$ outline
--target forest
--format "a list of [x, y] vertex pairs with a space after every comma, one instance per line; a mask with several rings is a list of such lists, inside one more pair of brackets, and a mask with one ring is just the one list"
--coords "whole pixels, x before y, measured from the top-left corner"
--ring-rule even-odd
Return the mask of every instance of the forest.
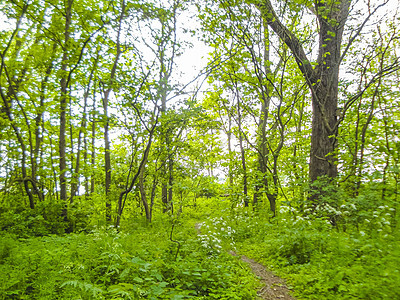
[[[243, 0], [0, 0], [0, 299], [400, 299], [400, 125], [400, 4], [398, 0]], [[267, 284], [268, 280], [253, 270], [255, 265], [283, 280]]]

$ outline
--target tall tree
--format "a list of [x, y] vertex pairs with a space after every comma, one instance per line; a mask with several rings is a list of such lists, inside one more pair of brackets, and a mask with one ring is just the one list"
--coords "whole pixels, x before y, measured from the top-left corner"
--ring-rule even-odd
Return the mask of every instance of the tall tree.
[[[338, 174], [337, 161], [338, 139], [338, 127], [343, 118], [338, 118], [338, 100], [339, 68], [349, 48], [370, 18], [385, 2], [373, 8], [369, 7], [369, 12], [364, 20], [350, 37], [343, 51], [342, 40], [345, 27], [349, 15], [349, 11], [352, 0], [329, 0], [325, 1], [319, 0], [307, 2], [308, 8], [316, 17], [318, 24], [317, 30], [319, 39], [317, 60], [313, 63], [307, 55], [298, 36], [284, 25], [282, 20], [276, 12], [270, 0], [257, 0], [252, 1], [261, 12], [266, 22], [291, 51], [303, 76], [311, 92], [313, 113], [309, 173], [310, 181], [314, 182], [321, 177], [326, 177], [330, 180], [335, 179]], [[345, 109], [351, 105], [351, 101], [345, 104]], [[313, 198], [318, 197], [318, 193], [314, 193]]]
[[342, 60], [341, 49], [343, 31], [349, 12], [351, 1], [347, 0], [337, 1], [315, 1], [313, 11], [317, 18], [319, 24], [318, 28], [319, 40], [318, 57], [314, 66], [310, 61], [306, 54], [298, 37], [286, 27], [278, 16], [269, 0], [253, 1], [261, 12], [267, 23], [279, 37], [290, 49], [295, 58], [299, 68], [303, 75], [312, 93], [313, 114], [311, 144], [310, 165], [309, 174], [312, 182], [323, 176], [327, 176], [332, 179], [337, 177], [337, 156], [336, 158], [338, 123], [337, 115], [338, 99], [339, 66]]
[[103, 92], [102, 101], [104, 112], [104, 138], [105, 146], [104, 144], [105, 175], [106, 206], [106, 218], [107, 222], [111, 222], [111, 211], [112, 207], [111, 194], [111, 153], [110, 144], [109, 129], [110, 125], [109, 108], [109, 100], [111, 91], [115, 88], [116, 74], [117, 69], [122, 52], [121, 42], [122, 28], [123, 20], [126, 13], [126, 7], [125, 0], [121, 0], [121, 6], [118, 11], [119, 15], [117, 21], [117, 26], [116, 33], [117, 35], [115, 45], [115, 56], [111, 67], [111, 71], [109, 77], [105, 80], [104, 85]]
[[67, 183], [66, 176], [67, 168], [66, 145], [66, 131], [67, 119], [66, 115], [67, 111], [69, 95], [68, 94], [68, 89], [69, 79], [67, 70], [69, 65], [69, 57], [70, 35], [70, 30], [72, 19], [72, 7], [74, 0], [68, 0], [65, 4], [64, 10], [65, 24], [64, 31], [63, 50], [63, 54], [61, 64], [62, 78], [61, 76], [60, 85], [61, 89], [59, 102], [60, 104], [60, 120], [59, 143], [59, 157], [60, 155], [59, 163], [60, 173], [59, 177], [60, 183], [60, 198], [63, 202], [67, 200]]

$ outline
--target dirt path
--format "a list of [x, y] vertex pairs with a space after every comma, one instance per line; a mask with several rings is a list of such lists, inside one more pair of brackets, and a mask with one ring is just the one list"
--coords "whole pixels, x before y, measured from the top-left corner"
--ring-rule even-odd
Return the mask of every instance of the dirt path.
[[[248, 263], [251, 268], [253, 272], [260, 280], [262, 286], [257, 292], [258, 296], [262, 299], [273, 300], [277, 299], [290, 300], [295, 300], [295, 298], [290, 295], [288, 287], [286, 285], [284, 280], [266, 269], [266, 267], [259, 263], [245, 256], [241, 256], [242, 261]], [[232, 255], [237, 256], [237, 253], [231, 252]]]
[[[288, 287], [283, 279], [275, 275], [270, 271], [263, 265], [245, 256], [241, 256], [242, 261], [248, 263], [253, 272], [260, 280], [262, 286], [257, 292], [259, 299], [274, 300], [278, 299], [285, 300], [295, 300], [297, 299], [290, 295]], [[195, 224], [195, 228], [198, 234], [201, 234], [200, 223]], [[230, 251], [230, 255], [237, 256], [236, 252]]]

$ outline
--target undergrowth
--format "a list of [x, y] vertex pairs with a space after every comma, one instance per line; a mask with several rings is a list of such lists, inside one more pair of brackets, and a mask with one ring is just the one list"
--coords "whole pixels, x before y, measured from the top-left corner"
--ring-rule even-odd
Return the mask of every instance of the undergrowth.
[[289, 286], [295, 291], [295, 295], [300, 299], [400, 299], [400, 246], [399, 233], [388, 227], [383, 231], [381, 226], [355, 229], [345, 232], [332, 226], [328, 220], [321, 218], [307, 219], [296, 217], [285, 212], [271, 222], [261, 216], [254, 217], [244, 212], [230, 219], [230, 226], [237, 228], [234, 237], [240, 252], [260, 261], [280, 275], [287, 279]]
[[198, 236], [191, 222], [182, 220], [174, 227], [173, 240], [179, 243], [171, 241], [171, 221], [166, 217], [151, 225], [137, 225], [133, 228], [118, 232], [112, 228], [99, 228], [87, 233], [22, 238], [12, 234], [6, 234], [0, 237], [0, 299], [254, 299], [256, 282], [249, 269], [244, 267], [238, 259], [224, 252], [214, 252], [203, 245], [202, 238]]
[[[277, 217], [273, 218], [265, 211], [233, 206], [229, 200], [212, 198], [199, 201], [195, 207], [185, 208], [180, 216], [158, 215], [150, 225], [136, 215], [126, 217], [118, 233], [114, 228], [96, 225], [95, 219], [86, 221], [84, 216], [97, 215], [89, 210], [75, 212], [74, 234], [61, 234], [65, 225], [59, 221], [59, 214], [45, 214], [50, 210], [39, 207], [30, 213], [2, 210], [0, 245], [0, 299], [245, 299], [256, 299], [257, 281], [247, 265], [228, 253], [233, 250], [259, 261], [286, 279], [298, 299], [400, 299], [400, 238], [395, 211], [388, 205], [374, 205], [373, 195], [368, 195], [337, 204], [328, 201], [319, 207], [325, 210], [313, 215], [302, 214], [291, 207], [280, 204]], [[332, 211], [335, 215], [336, 226], [332, 226]], [[54, 211], [61, 208], [54, 206]]]

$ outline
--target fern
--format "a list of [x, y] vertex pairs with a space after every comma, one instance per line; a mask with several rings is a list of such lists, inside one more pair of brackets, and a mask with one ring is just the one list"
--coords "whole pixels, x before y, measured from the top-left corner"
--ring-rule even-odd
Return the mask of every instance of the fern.
[[102, 295], [104, 292], [102, 289], [96, 286], [91, 283], [78, 281], [79, 280], [71, 280], [63, 283], [60, 287], [62, 288], [66, 286], [70, 286], [76, 289], [77, 288], [87, 293], [91, 294], [94, 298], [98, 299], [98, 296]]

